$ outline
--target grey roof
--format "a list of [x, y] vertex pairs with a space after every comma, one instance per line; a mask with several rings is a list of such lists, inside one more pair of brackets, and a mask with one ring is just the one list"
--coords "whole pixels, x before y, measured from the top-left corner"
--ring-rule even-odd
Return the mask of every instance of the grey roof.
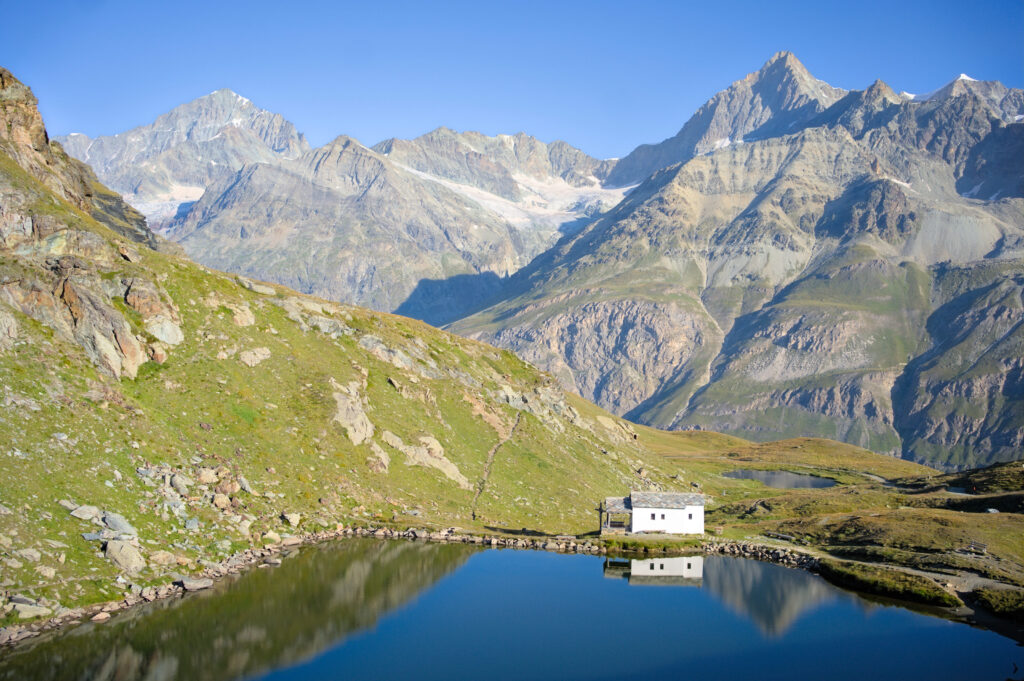
[[629, 497], [606, 497], [604, 504], [604, 511], [610, 513], [631, 513], [632, 509]]
[[630, 495], [631, 507], [650, 508], [679, 509], [689, 506], [704, 506], [704, 494], [694, 493], [643, 492], [632, 491]]

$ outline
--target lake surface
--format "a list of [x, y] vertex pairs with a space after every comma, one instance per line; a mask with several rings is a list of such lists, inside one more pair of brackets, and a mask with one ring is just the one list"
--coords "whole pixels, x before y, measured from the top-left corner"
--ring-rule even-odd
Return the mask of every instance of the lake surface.
[[744, 559], [694, 556], [647, 561], [354, 538], [303, 550], [285, 559], [281, 567], [255, 570], [215, 589], [121, 613], [102, 626], [90, 623], [0, 654], [0, 679], [24, 681], [58, 679], [190, 681], [337, 679], [693, 679], [1007, 679], [1024, 677], [1024, 647], [1001, 635], [897, 607], [874, 604], [835, 588], [810, 573]]
[[740, 469], [721, 474], [725, 477], [736, 479], [747, 479], [759, 481], [770, 487], [782, 489], [807, 488], [827, 488], [835, 485], [837, 481], [824, 477], [805, 474], [799, 474], [787, 471], [769, 470]]

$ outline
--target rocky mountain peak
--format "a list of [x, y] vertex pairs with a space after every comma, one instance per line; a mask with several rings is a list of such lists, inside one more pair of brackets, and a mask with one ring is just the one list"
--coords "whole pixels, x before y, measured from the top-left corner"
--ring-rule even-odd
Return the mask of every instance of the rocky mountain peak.
[[637, 183], [661, 168], [740, 142], [798, 131], [811, 120], [845, 95], [846, 91], [816, 79], [791, 52], [778, 52], [758, 70], [735, 82], [709, 100], [696, 112], [676, 135], [658, 144], [640, 146], [620, 161], [610, 173], [606, 183], [612, 186], [623, 186]]

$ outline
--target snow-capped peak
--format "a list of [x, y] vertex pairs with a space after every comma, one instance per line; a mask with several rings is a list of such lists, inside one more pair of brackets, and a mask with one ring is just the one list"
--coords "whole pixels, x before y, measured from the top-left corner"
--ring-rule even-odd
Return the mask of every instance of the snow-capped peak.
[[977, 80], [963, 73], [962, 73], [957, 77], [956, 81], [975, 81]]

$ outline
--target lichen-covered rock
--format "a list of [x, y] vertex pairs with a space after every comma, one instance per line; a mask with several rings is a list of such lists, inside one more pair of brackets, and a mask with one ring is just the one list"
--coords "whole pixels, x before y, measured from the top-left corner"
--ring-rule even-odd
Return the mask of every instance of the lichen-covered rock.
[[431, 436], [423, 436], [419, 438], [420, 445], [407, 445], [400, 437], [389, 431], [384, 430], [382, 434], [383, 441], [406, 456], [406, 465], [415, 466], [423, 466], [433, 468], [441, 472], [461, 488], [466, 490], [473, 489], [468, 480], [459, 470], [457, 466], [445, 457], [443, 445]]
[[374, 426], [366, 414], [361, 395], [359, 390], [360, 386], [358, 382], [352, 382], [344, 386], [340, 385], [332, 379], [331, 384], [334, 389], [333, 395], [336, 405], [335, 413], [332, 420], [343, 428], [347, 436], [354, 445], [359, 445], [371, 438], [374, 433]]
[[130, 543], [125, 541], [112, 540], [108, 541], [104, 553], [106, 558], [115, 564], [120, 569], [129, 574], [134, 574], [146, 567], [146, 562], [137, 548]]
[[18, 326], [17, 321], [12, 313], [0, 306], [0, 352], [11, 348], [18, 337]]
[[271, 353], [269, 349], [265, 347], [258, 347], [250, 350], [242, 351], [239, 355], [239, 360], [248, 367], [254, 367], [271, 357]]

